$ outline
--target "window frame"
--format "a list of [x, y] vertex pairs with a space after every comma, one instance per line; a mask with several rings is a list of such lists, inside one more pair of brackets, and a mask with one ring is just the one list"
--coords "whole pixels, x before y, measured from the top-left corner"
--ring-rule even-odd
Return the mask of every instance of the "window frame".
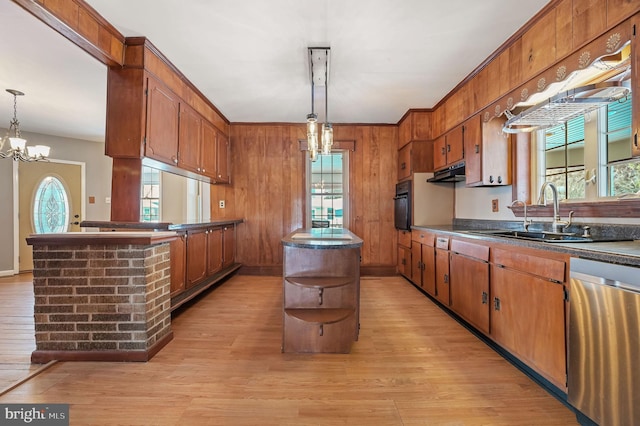
[[[332, 155], [338, 153], [338, 152], [342, 154], [342, 202], [343, 202], [342, 223], [341, 227], [348, 230], [350, 206], [349, 181], [350, 157], [350, 150], [346, 148], [333, 148], [331, 154]], [[311, 188], [312, 182], [311, 176], [312, 170], [312, 162], [310, 158], [309, 152], [305, 150], [305, 209], [305, 228], [312, 228], [312, 204], [311, 200], [312, 196]], [[322, 154], [318, 154], [318, 159], [319, 159]]]

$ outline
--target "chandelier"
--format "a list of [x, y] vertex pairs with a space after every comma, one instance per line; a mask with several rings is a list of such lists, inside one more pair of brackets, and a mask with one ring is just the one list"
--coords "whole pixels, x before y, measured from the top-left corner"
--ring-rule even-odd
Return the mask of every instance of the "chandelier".
[[[26, 162], [39, 161], [46, 161], [50, 151], [50, 147], [42, 145], [26, 146], [26, 140], [22, 138], [17, 117], [17, 96], [24, 96], [23, 92], [13, 89], [7, 89], [5, 90], [14, 96], [14, 115], [12, 119], [6, 136], [0, 140], [0, 158], [11, 158], [15, 161], [22, 161]], [[8, 149], [4, 149], [8, 142]]]
[[[307, 142], [311, 160], [316, 162], [319, 148], [324, 155], [330, 154], [333, 143], [333, 128], [328, 117], [328, 89], [329, 59], [330, 47], [309, 47], [308, 49], [311, 85], [311, 113], [307, 115]], [[315, 112], [315, 85], [324, 86], [325, 92], [325, 121], [322, 125], [320, 139], [321, 137], [321, 147], [318, 143], [318, 116]]]

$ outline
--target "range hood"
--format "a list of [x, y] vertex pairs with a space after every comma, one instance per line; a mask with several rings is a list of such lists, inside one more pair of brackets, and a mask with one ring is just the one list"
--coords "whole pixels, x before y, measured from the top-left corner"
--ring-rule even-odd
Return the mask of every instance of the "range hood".
[[427, 182], [437, 183], [438, 182], [456, 182], [465, 180], [465, 163], [464, 161], [449, 167], [445, 169], [434, 172], [434, 176], [427, 179]]
[[514, 133], [529, 132], [555, 126], [563, 123], [613, 102], [622, 99], [631, 93], [630, 82], [626, 80], [597, 83], [583, 86], [560, 93], [534, 106], [529, 108], [517, 115], [513, 115], [508, 111], [504, 111], [508, 118], [503, 128], [504, 133]]

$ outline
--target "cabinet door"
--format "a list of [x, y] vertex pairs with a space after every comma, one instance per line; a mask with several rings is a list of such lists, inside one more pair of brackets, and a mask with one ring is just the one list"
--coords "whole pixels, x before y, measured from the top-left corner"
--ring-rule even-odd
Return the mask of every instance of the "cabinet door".
[[489, 330], [489, 263], [471, 258], [452, 252], [450, 259], [450, 286], [451, 308], [457, 313], [481, 331], [488, 334]]
[[201, 172], [200, 162], [201, 152], [202, 120], [198, 113], [184, 103], [180, 103], [179, 135], [178, 144], [178, 166], [183, 169], [192, 171], [197, 173]]
[[188, 232], [187, 243], [187, 278], [186, 287], [189, 288], [205, 278], [207, 270], [207, 232], [203, 230], [194, 231]]
[[552, 282], [526, 273], [499, 267], [491, 267], [491, 335], [494, 340], [533, 368], [561, 389], [566, 389], [565, 324], [564, 288], [562, 284]]
[[437, 295], [436, 294], [436, 271], [435, 256], [434, 247], [427, 245], [422, 245], [422, 278], [421, 276], [422, 283], [422, 288], [428, 293], [433, 296]]
[[444, 249], [436, 248], [435, 251], [435, 270], [436, 274], [435, 283], [435, 297], [446, 306], [450, 306], [449, 267], [449, 251]]
[[397, 174], [398, 180], [405, 179], [411, 175], [411, 165], [410, 161], [411, 159], [411, 144], [408, 144], [398, 151], [398, 163]]
[[235, 225], [223, 227], [223, 268], [226, 268], [234, 264], [235, 260]]
[[511, 185], [511, 136], [501, 131], [507, 118], [503, 116], [498, 118], [494, 118], [488, 122], [482, 124], [482, 183], [487, 186]]
[[217, 131], [214, 126], [204, 119], [202, 122], [201, 159], [201, 173], [217, 181], [216, 166], [217, 168]]
[[434, 155], [433, 153], [434, 158], [433, 163], [434, 161], [434, 169], [437, 170], [443, 168], [447, 165], [446, 146], [446, 137], [443, 135], [436, 139], [434, 143]]
[[185, 290], [186, 285], [185, 281], [186, 275], [185, 276], [186, 269], [186, 239], [185, 234], [181, 234], [174, 240], [170, 244], [170, 257], [171, 277], [170, 294], [172, 297]]
[[230, 183], [229, 160], [229, 141], [226, 135], [220, 132], [217, 132], [217, 140], [216, 144], [217, 148], [216, 161], [216, 167], [217, 173], [216, 182], [221, 183]]
[[422, 262], [421, 255], [422, 245], [414, 241], [411, 245], [411, 265], [410, 269], [411, 277], [411, 281], [418, 286], [422, 286]]
[[478, 184], [482, 182], [482, 136], [480, 115], [476, 115], [465, 123], [464, 128], [464, 145], [465, 167], [465, 177], [467, 186]]
[[402, 275], [410, 279], [411, 279], [411, 251], [409, 248], [402, 246], [398, 246], [398, 272]]
[[455, 128], [449, 132], [446, 136], [446, 161], [448, 165], [454, 164], [459, 162], [464, 159], [464, 136], [463, 138], [464, 131], [463, 126], [460, 125]]
[[207, 248], [208, 252], [207, 257], [207, 275], [212, 275], [220, 271], [223, 266], [223, 233], [222, 228], [213, 228], [207, 234]]
[[178, 161], [178, 131], [179, 103], [176, 96], [167, 88], [159, 82], [152, 78], [148, 78], [147, 103], [147, 112], [145, 156], [170, 164], [176, 165]]

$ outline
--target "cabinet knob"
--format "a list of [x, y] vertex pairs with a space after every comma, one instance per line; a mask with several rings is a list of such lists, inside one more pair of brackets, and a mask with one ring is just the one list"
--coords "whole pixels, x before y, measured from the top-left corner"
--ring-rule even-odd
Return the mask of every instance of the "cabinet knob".
[[173, 161], [176, 165], [178, 163], [178, 159], [176, 158], [174, 158]]
[[479, 152], [479, 144], [475, 144], [475, 153], [478, 154]]

